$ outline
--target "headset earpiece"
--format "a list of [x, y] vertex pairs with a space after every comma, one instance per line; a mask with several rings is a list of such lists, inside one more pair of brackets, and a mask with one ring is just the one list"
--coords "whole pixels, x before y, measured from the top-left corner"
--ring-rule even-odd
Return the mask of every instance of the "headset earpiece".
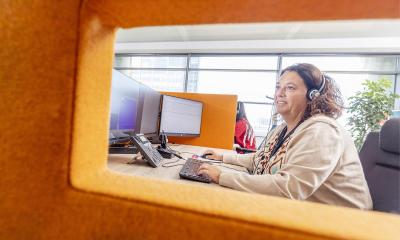
[[307, 96], [308, 100], [312, 101], [313, 100], [320, 95], [317, 89], [310, 89], [309, 91], [308, 89]]
[[320, 95], [324, 88], [326, 79], [325, 80], [325, 76], [326, 75], [322, 74], [322, 82], [320, 87], [318, 88], [320, 89], [313, 88], [308, 90], [307, 93], [307, 99], [310, 101], [314, 100], [316, 97], [320, 96]]

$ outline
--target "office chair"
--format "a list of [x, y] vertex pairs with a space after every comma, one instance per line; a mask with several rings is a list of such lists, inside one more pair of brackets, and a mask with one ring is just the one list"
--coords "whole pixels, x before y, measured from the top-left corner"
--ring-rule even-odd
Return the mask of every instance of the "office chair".
[[374, 210], [395, 213], [400, 213], [400, 118], [394, 118], [385, 122], [380, 132], [372, 132], [368, 134], [366, 140], [363, 145], [360, 152], [360, 158], [372, 198]]

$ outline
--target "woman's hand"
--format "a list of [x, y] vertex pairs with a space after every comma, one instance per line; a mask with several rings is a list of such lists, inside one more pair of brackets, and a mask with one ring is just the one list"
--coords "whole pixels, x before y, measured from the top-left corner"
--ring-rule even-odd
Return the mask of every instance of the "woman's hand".
[[205, 163], [201, 165], [198, 170], [198, 174], [208, 175], [211, 179], [214, 182], [218, 184], [219, 182], [220, 175], [221, 173], [220, 169], [215, 166], [208, 164]]
[[221, 161], [223, 160], [222, 154], [220, 154], [211, 149], [208, 149], [202, 154], [205, 158], [210, 159]]

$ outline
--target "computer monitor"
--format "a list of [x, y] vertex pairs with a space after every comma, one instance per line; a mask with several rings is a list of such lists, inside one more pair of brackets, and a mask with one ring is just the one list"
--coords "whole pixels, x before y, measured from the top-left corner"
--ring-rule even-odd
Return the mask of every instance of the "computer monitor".
[[110, 134], [109, 138], [115, 140], [123, 138], [127, 138], [134, 133], [137, 128], [138, 109], [139, 105], [140, 84], [134, 80], [116, 70], [112, 70], [112, 75], [111, 99], [110, 122]]
[[139, 99], [138, 118], [138, 123], [136, 128], [135, 133], [139, 133], [147, 135], [156, 135], [158, 132], [158, 123], [160, 108], [161, 94], [157, 91], [156, 91], [149, 87], [143, 84], [140, 84], [140, 95]]
[[201, 122], [203, 106], [202, 102], [176, 97], [166, 95], [162, 95], [162, 103], [160, 123], [159, 132], [164, 134], [168, 136], [200, 136]]

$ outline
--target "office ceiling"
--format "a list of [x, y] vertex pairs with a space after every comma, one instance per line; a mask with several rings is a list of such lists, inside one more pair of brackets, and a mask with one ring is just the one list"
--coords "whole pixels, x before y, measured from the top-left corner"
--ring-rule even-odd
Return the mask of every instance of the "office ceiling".
[[263, 23], [253, 24], [226, 24], [204, 25], [182, 26], [148, 27], [140, 28], [126, 29], [118, 30], [116, 43], [125, 43], [130, 42], [134, 43], [145, 42], [179, 42], [202, 41], [218, 41], [241, 40], [272, 40], [283, 39], [287, 40], [294, 39], [311, 39], [360, 38], [383, 37], [400, 37], [400, 20], [386, 19], [388, 20], [368, 20], [346, 21], [330, 21], [308, 22]]

